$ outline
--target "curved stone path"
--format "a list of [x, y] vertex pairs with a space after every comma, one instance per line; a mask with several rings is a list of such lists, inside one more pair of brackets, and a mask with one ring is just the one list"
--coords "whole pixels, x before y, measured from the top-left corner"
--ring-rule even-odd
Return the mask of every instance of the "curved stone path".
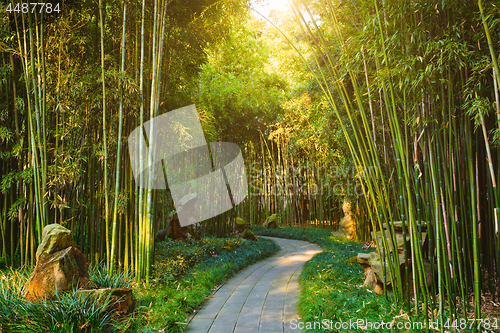
[[298, 278], [305, 262], [312, 258], [314, 254], [321, 252], [321, 248], [316, 245], [303, 241], [266, 237], [275, 241], [282, 248], [273, 256], [265, 259], [242, 270], [219, 289], [209, 301], [201, 308], [188, 325], [187, 332], [192, 333], [221, 333], [232, 332], [236, 333], [299, 332], [299, 329], [292, 329], [297, 325], [289, 324], [292, 319], [298, 319], [296, 308], [299, 292]]

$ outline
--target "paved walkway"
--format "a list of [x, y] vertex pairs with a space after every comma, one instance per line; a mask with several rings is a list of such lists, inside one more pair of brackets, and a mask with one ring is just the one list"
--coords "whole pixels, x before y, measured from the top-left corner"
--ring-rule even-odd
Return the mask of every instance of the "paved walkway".
[[303, 241], [266, 237], [273, 240], [280, 245], [281, 249], [273, 256], [248, 267], [241, 271], [220, 288], [208, 302], [202, 307], [189, 324], [187, 332], [192, 333], [221, 333], [232, 332], [237, 333], [300, 332], [289, 324], [292, 319], [298, 319], [296, 308], [299, 292], [298, 278], [304, 263], [321, 250], [319, 246]]

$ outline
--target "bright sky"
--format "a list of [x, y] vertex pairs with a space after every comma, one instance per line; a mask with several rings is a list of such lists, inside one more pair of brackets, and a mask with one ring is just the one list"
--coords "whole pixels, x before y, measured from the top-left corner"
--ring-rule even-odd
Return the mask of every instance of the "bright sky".
[[[255, 1], [256, 0], [252, 1], [254, 2], [253, 7], [259, 12], [265, 16], [268, 17], [271, 10], [275, 10], [284, 11], [288, 10], [290, 5], [288, 0], [267, 0]], [[254, 11], [254, 15], [260, 19], [262, 19], [262, 17], [256, 13]]]

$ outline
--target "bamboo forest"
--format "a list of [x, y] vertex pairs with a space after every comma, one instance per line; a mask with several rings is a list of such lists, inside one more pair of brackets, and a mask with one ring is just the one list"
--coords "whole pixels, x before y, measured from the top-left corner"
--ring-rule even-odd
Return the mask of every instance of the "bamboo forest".
[[[0, 332], [378, 332], [393, 329], [400, 332], [500, 332], [500, 192], [496, 184], [500, 174], [500, 3], [496, 0], [195, 0], [47, 0], [41, 3], [0, 0]], [[215, 190], [204, 191], [191, 183], [181, 195], [177, 176], [220, 180], [225, 199]], [[208, 170], [201, 161], [173, 169], [174, 154], [191, 149], [207, 155]], [[235, 153], [229, 164], [214, 147], [234, 147]], [[155, 134], [160, 120], [170, 122], [165, 134]], [[154, 161], [157, 151], [172, 152]]]

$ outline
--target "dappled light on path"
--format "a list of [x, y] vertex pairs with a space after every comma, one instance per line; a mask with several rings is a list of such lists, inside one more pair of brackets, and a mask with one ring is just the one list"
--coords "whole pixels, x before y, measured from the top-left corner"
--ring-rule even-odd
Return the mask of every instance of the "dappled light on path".
[[231, 279], [217, 291], [214, 295], [197, 313], [190, 322], [187, 331], [191, 333], [211, 332], [215, 333], [236, 332], [254, 332], [258, 333], [271, 332], [298, 332], [298, 329], [290, 329], [290, 320], [299, 318], [296, 311], [296, 305], [299, 295], [299, 289], [298, 278], [305, 262], [322, 250], [319, 246], [302, 241], [267, 237], [279, 243], [281, 249], [277, 254], [260, 262], [246, 268]]

